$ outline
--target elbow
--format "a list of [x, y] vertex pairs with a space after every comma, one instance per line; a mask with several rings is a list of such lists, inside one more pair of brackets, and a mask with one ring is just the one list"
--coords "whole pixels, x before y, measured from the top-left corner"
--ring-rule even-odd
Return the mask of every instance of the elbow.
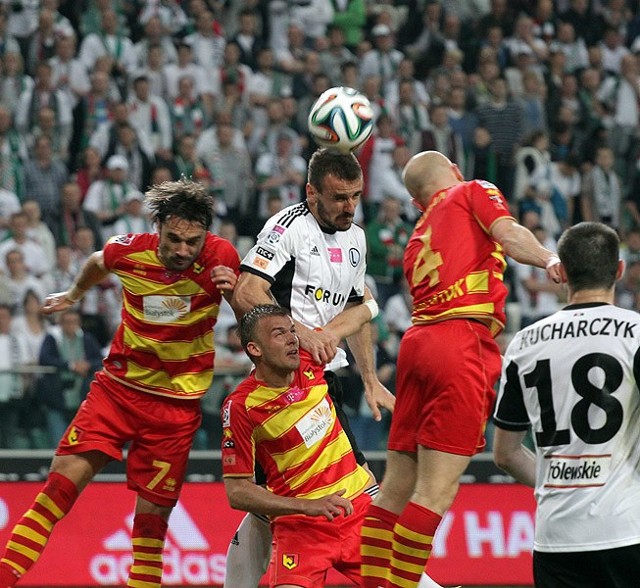
[[498, 468], [507, 473], [511, 474], [511, 467], [512, 461], [511, 456], [508, 452], [502, 451], [498, 448], [494, 447], [493, 458], [495, 464]]
[[232, 509], [237, 510], [246, 511], [247, 509], [245, 508], [244, 501], [242, 497], [242, 493], [231, 489], [227, 488], [226, 492], [229, 504]]

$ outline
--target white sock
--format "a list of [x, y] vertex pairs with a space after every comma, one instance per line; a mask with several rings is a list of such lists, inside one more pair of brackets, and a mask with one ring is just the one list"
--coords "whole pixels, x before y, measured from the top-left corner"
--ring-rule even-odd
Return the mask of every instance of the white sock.
[[444, 588], [432, 579], [424, 572], [423, 573], [417, 588]]
[[271, 552], [271, 543], [272, 537], [269, 522], [264, 518], [249, 513], [244, 518], [238, 528], [229, 546], [227, 553], [224, 588], [257, 588], [259, 582], [266, 571], [269, 563]]

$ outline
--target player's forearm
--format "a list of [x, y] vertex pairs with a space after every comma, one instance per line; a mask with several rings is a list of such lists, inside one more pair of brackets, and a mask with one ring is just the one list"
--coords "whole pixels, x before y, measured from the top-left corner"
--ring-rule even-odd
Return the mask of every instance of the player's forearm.
[[239, 278], [233, 293], [231, 300], [231, 305], [238, 319], [242, 317], [247, 312], [256, 306], [266, 304], [276, 304], [269, 290], [269, 283], [265, 280], [255, 278], [250, 274], [246, 273], [242, 273]]
[[363, 381], [366, 385], [377, 379], [376, 375], [373, 340], [371, 330], [371, 324], [367, 322], [355, 333], [347, 338], [347, 342], [354, 357]]
[[509, 474], [521, 483], [531, 487], [535, 487], [536, 471], [536, 459], [534, 454], [526, 447], [521, 443], [524, 437], [524, 433], [517, 433], [501, 429], [497, 426], [494, 438], [494, 460], [497, 466]]
[[324, 329], [332, 332], [340, 340], [350, 337], [356, 333], [366, 324], [372, 320], [373, 316], [372, 311], [369, 306], [362, 304], [356, 304], [347, 308], [331, 320], [324, 328]]
[[247, 479], [242, 480], [225, 478], [225, 486], [230, 506], [234, 509], [270, 516], [278, 516], [296, 514], [305, 514], [306, 500], [297, 498], [280, 496], [273, 493]]
[[110, 272], [104, 265], [103, 256], [102, 252], [99, 251], [92, 254], [87, 260], [76, 277], [72, 285], [67, 292], [67, 299], [71, 302], [76, 302], [82, 298], [86, 292], [106, 278]]

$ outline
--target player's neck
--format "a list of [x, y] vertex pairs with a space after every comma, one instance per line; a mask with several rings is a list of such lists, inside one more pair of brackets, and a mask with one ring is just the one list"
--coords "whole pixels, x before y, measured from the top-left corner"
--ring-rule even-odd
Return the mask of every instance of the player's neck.
[[288, 387], [293, 382], [294, 376], [294, 372], [290, 370], [281, 370], [263, 364], [256, 367], [255, 378], [267, 384], [271, 388], [279, 388]]
[[589, 290], [569, 291], [569, 304], [574, 305], [578, 304], [597, 303], [614, 304], [615, 298], [614, 290], [593, 289], [595, 290]]

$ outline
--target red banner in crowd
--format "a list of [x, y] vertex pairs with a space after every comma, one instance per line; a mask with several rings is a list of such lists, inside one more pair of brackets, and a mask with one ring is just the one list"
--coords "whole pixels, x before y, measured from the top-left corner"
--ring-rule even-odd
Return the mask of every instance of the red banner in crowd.
[[[531, 560], [535, 505], [531, 490], [517, 485], [463, 485], [450, 512], [446, 516], [437, 535], [429, 567], [430, 575], [440, 583], [476, 585], [505, 584], [532, 585]], [[93, 483], [85, 490], [71, 513], [59, 523], [41, 559], [21, 582], [20, 586], [89, 586], [124, 585], [131, 560], [129, 539], [133, 516], [134, 495], [123, 484]], [[243, 515], [229, 508], [222, 483], [185, 484], [180, 502], [172, 514], [166, 546], [163, 585], [202, 586], [219, 585], [223, 581], [227, 545]], [[14, 524], [31, 503], [40, 487], [38, 483], [0, 483], [0, 542], [4, 545]], [[330, 585], [347, 583], [338, 573], [330, 575]]]

